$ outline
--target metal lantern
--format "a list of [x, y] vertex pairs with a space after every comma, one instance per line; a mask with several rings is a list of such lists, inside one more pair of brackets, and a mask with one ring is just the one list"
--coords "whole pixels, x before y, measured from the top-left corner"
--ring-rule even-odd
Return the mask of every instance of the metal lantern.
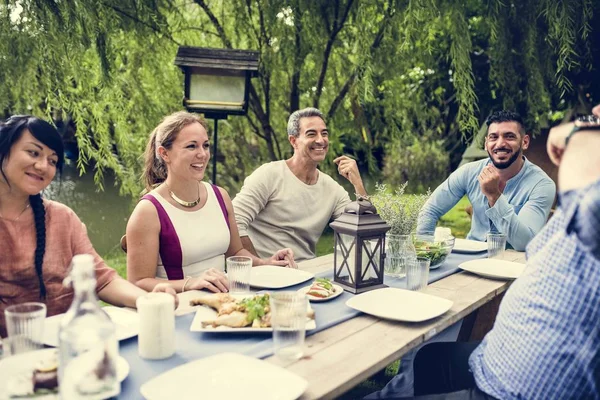
[[359, 200], [349, 204], [342, 215], [329, 225], [334, 231], [335, 242], [334, 267], [334, 281], [348, 291], [356, 294], [387, 286], [383, 284], [384, 274], [385, 242], [386, 232], [391, 228], [377, 213], [376, 208], [367, 200], [359, 198]]

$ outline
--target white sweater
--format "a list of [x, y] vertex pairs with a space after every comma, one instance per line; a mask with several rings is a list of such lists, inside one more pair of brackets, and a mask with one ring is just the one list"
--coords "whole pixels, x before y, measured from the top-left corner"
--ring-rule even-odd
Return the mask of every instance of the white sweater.
[[289, 168], [284, 160], [264, 164], [247, 177], [240, 192], [233, 200], [237, 225], [241, 236], [249, 236], [260, 258], [268, 258], [279, 249], [289, 247], [294, 251], [295, 259], [299, 261], [314, 258], [316, 244], [328, 222], [342, 214], [346, 205], [351, 201], [345, 189], [325, 173], [320, 172], [316, 184], [308, 185], [297, 178]]

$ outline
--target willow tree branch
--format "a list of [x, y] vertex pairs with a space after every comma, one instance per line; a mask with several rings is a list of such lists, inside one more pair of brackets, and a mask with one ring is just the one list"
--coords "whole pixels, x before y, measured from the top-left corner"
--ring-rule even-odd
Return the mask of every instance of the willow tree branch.
[[[352, 73], [345, 82], [340, 91], [333, 101], [327, 114], [327, 118], [330, 119], [335, 113], [344, 99], [346, 95], [358, 76], [362, 73], [363, 66], [360, 64], [355, 67]], [[388, 9], [384, 18], [384, 19], [380, 25], [378, 32], [373, 41], [370, 47], [370, 54], [373, 55], [380, 46], [384, 36], [385, 30], [395, 15], [395, 11], [392, 5], [392, 0], [388, 4]]]
[[323, 60], [314, 98], [313, 105], [315, 108], [319, 108], [319, 103], [322, 92], [325, 79], [328, 68], [328, 64], [334, 43], [339, 33], [344, 26], [349, 14], [350, 9], [353, 3], [353, 0], [349, 0], [341, 18], [339, 18], [339, 2], [336, 2], [336, 13], [331, 32], [324, 51]]
[[204, 0], [194, 0], [194, 2], [202, 8], [217, 31], [219, 37], [225, 46], [229, 49], [233, 48], [232, 44], [230, 40], [227, 36], [223, 27], [215, 15], [207, 4]]

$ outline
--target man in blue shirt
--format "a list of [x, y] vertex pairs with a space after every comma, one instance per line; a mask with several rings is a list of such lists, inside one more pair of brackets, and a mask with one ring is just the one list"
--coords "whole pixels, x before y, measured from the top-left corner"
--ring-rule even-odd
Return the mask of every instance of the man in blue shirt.
[[516, 112], [500, 111], [492, 114], [487, 120], [488, 130], [486, 135], [485, 146], [489, 158], [464, 165], [449, 176], [433, 193], [421, 212], [416, 232], [434, 231], [437, 220], [457, 204], [456, 203], [466, 194], [473, 208], [472, 225], [466, 239], [486, 241], [487, 232], [507, 234], [507, 242], [516, 250], [523, 251], [528, 243], [544, 226], [555, 198], [556, 188], [554, 182], [537, 166], [528, 161], [522, 154], [528, 148], [530, 139], [525, 130], [522, 119]]
[[[511, 285], [502, 302], [493, 328], [481, 343], [437, 343], [425, 346], [417, 355], [415, 361], [415, 393], [419, 399], [561, 399], [600, 399], [600, 156], [597, 151], [600, 146], [600, 124], [590, 125], [570, 123], [553, 129], [548, 140], [548, 152], [553, 162], [559, 165], [559, 207], [552, 219], [527, 247], [527, 266], [522, 275]], [[594, 113], [600, 118], [600, 105], [594, 108]]]

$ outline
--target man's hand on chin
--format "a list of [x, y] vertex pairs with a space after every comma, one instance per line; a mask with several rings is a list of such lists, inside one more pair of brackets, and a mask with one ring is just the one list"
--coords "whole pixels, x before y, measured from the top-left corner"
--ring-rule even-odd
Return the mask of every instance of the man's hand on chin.
[[488, 200], [490, 207], [493, 207], [501, 194], [500, 187], [500, 177], [497, 171], [491, 165], [487, 165], [481, 172], [477, 178], [479, 182], [481, 190]]
[[338, 166], [338, 170], [339, 174], [343, 176], [350, 181], [353, 185], [357, 194], [363, 195], [367, 195], [366, 191], [364, 187], [356, 161], [352, 159], [347, 156], [341, 156], [334, 159], [333, 162]]

